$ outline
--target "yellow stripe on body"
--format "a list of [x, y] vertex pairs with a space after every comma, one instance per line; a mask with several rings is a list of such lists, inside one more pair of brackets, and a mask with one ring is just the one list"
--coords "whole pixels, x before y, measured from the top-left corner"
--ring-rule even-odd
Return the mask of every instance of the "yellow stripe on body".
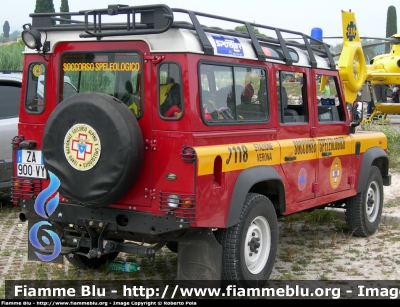
[[[379, 146], [386, 150], [388, 141], [383, 133], [364, 133], [364, 132], [351, 135], [343, 135], [315, 138], [292, 139], [277, 141], [233, 144], [210, 146], [204, 146], [194, 147], [198, 160], [198, 175], [200, 176], [212, 174], [214, 169], [214, 162], [217, 156], [220, 156], [222, 160], [222, 172], [236, 171], [246, 169], [250, 167], [265, 165], [272, 165], [313, 160], [317, 158], [325, 158], [321, 153], [330, 152], [332, 156], [340, 156], [354, 154], [355, 150], [354, 142], [361, 141], [361, 154], [370, 147]], [[295, 157], [295, 160], [291, 160], [286, 161], [284, 157]]]
[[349, 155], [354, 153], [353, 139], [348, 135], [344, 135], [340, 136], [335, 136], [329, 137], [317, 138], [318, 142], [318, 158], [324, 158], [323, 154], [328, 152], [332, 154], [332, 156], [338, 156]]
[[353, 137], [354, 142], [359, 142], [361, 143], [361, 147], [360, 149], [361, 153], [365, 152], [368, 148], [375, 147], [380, 147], [385, 150], [387, 150], [387, 139], [385, 134], [381, 132], [361, 131], [351, 135], [352, 139]]
[[303, 139], [294, 139], [282, 140], [278, 142], [281, 147], [281, 156], [280, 163], [282, 164], [287, 163], [292, 161], [285, 161], [285, 157], [293, 157], [296, 159], [292, 162], [304, 161], [315, 160], [316, 158], [316, 150], [318, 149], [318, 145], [315, 139], [309, 138], [305, 138]]
[[280, 148], [278, 142], [274, 141], [269, 142], [245, 143], [211, 146], [194, 147], [198, 160], [198, 176], [208, 175], [213, 173], [215, 157], [220, 156], [222, 159], [222, 171], [225, 172], [240, 170], [249, 168], [254, 166], [265, 165], [275, 165], [280, 163]]

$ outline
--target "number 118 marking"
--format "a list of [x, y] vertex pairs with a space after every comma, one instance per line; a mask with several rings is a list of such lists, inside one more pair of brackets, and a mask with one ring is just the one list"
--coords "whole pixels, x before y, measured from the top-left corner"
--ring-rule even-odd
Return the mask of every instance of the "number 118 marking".
[[234, 159], [233, 163], [236, 163], [247, 162], [248, 158], [248, 151], [246, 146], [242, 145], [243, 146], [236, 146], [228, 147], [229, 155], [228, 159], [226, 160], [226, 164], [229, 164], [231, 161], [233, 151], [234, 153]]

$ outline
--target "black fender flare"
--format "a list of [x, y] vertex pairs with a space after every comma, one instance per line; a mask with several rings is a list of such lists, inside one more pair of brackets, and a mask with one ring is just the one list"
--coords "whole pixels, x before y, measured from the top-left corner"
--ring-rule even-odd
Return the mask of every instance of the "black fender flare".
[[[363, 155], [361, 165], [359, 176], [359, 179], [357, 189], [357, 193], [359, 193], [365, 190], [367, 184], [368, 176], [371, 165], [373, 165], [373, 161], [378, 158], [384, 158], [387, 162], [388, 158], [387, 153], [380, 147], [372, 147], [367, 150]], [[387, 175], [388, 171], [388, 163], [386, 163], [386, 169], [381, 169], [382, 175]]]
[[[230, 204], [226, 225], [227, 228], [232, 226], [238, 223], [241, 212], [247, 195], [253, 185], [260, 182], [270, 180], [277, 180], [283, 182], [281, 177], [276, 170], [276, 169], [270, 166], [256, 166], [243, 170], [239, 175], [236, 181], [233, 191]], [[279, 193], [280, 197], [284, 198], [280, 200], [280, 204], [285, 203], [285, 197], [284, 193]]]

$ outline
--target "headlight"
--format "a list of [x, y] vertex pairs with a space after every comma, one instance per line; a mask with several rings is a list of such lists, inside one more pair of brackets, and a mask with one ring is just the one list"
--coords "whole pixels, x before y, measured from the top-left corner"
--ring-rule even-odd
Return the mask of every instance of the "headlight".
[[40, 32], [34, 29], [31, 29], [31, 25], [30, 24], [26, 24], [23, 26], [24, 30], [21, 34], [21, 37], [24, 43], [28, 48], [33, 49], [39, 50], [42, 46], [41, 40], [41, 36]]

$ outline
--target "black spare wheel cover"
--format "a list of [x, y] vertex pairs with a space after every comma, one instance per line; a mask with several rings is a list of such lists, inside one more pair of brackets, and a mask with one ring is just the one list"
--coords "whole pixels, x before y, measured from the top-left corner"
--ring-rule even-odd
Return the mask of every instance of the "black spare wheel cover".
[[132, 112], [119, 100], [107, 94], [88, 92], [74, 95], [67, 98], [57, 106], [48, 119], [44, 132], [42, 149], [45, 167], [59, 178], [60, 182], [59, 192], [68, 199], [79, 202], [88, 207], [104, 207], [118, 200], [129, 190], [138, 178], [142, 167], [143, 155], [143, 137], [138, 123]]

